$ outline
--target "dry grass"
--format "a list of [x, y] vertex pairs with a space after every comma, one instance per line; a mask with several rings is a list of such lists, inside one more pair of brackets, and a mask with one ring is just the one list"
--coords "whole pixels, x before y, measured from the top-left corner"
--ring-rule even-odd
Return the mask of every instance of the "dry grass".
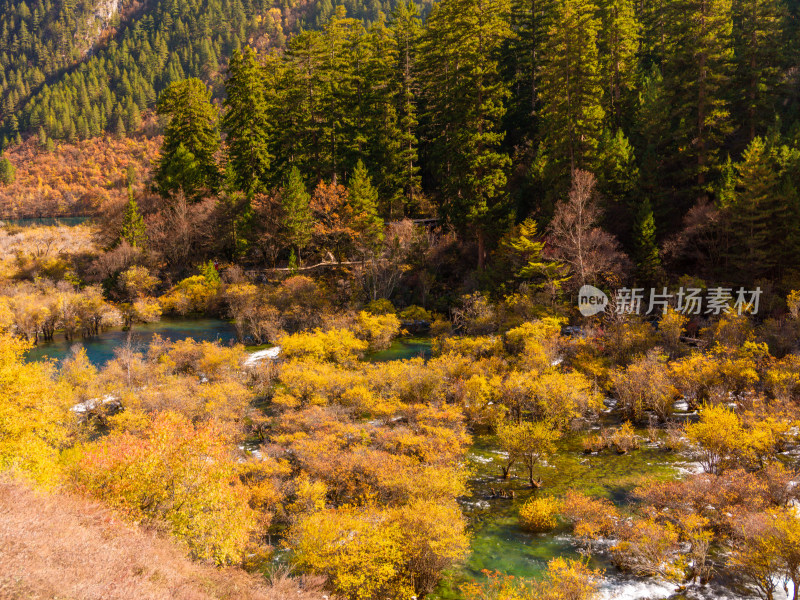
[[112, 513], [97, 503], [67, 494], [45, 494], [34, 491], [24, 484], [0, 479], [0, 599], [117, 600], [199, 600], [214, 599], [247, 600], [309, 600], [323, 598], [319, 581], [306, 581], [303, 589], [299, 581], [284, 574], [277, 576], [270, 585], [262, 579], [235, 568], [221, 569], [190, 561], [176, 545], [156, 534], [122, 522]]
[[74, 226], [39, 226], [0, 228], [0, 257], [12, 256], [21, 253], [39, 258], [56, 257], [63, 254], [72, 255], [97, 252], [96, 238], [97, 232], [95, 227], [86, 224]]

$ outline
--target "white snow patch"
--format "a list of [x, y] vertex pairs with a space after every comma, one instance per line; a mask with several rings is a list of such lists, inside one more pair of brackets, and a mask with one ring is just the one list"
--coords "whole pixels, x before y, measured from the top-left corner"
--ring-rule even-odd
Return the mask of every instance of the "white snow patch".
[[281, 350], [280, 346], [275, 346], [270, 348], [257, 351], [249, 354], [244, 363], [245, 366], [253, 366], [263, 360], [273, 360], [279, 356]]
[[678, 473], [683, 475], [687, 475], [703, 473], [704, 469], [701, 463], [697, 462], [687, 462], [683, 463], [672, 463]]
[[465, 506], [483, 510], [490, 508], [490, 503], [485, 500], [479, 500], [475, 501], [462, 501], [462, 504]]
[[77, 413], [84, 413], [93, 410], [98, 406], [110, 403], [118, 400], [118, 397], [109, 394], [100, 398], [90, 399], [72, 406], [70, 410]]
[[689, 403], [685, 400], [679, 400], [674, 403], [674, 409], [676, 412], [683, 413], [688, 412], [689, 408]]
[[676, 585], [657, 580], [612, 580], [606, 579], [601, 585], [598, 597], [602, 600], [641, 600], [645, 599], [656, 600], [667, 598], [675, 593]]

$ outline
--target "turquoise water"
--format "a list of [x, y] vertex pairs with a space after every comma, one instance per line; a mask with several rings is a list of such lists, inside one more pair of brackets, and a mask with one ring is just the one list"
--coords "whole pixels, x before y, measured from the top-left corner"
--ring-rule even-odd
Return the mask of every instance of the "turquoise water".
[[[686, 459], [680, 455], [644, 445], [641, 449], [622, 455], [607, 451], [589, 456], [583, 454], [581, 442], [586, 433], [574, 433], [559, 441], [557, 453], [536, 469], [535, 477], [541, 477], [544, 486], [536, 493], [527, 485], [527, 473], [520, 468], [513, 468], [509, 479], [503, 481], [499, 464], [502, 457], [497, 450], [493, 436], [476, 434], [468, 459], [472, 474], [469, 484], [470, 494], [460, 500], [462, 508], [470, 523], [471, 552], [464, 565], [448, 574], [430, 598], [452, 600], [462, 599], [459, 589], [464, 582], [485, 579], [484, 570], [496, 571], [517, 577], [539, 577], [545, 572], [548, 561], [556, 557], [583, 558], [568, 528], [563, 525], [548, 533], [530, 533], [519, 526], [518, 511], [533, 494], [562, 496], [570, 489], [612, 500], [624, 512], [632, 507], [631, 490], [647, 478], [668, 479], [678, 476], [678, 468]], [[621, 573], [602, 554], [589, 558], [589, 566], [604, 571], [605, 578], [604, 590], [606, 597], [640, 599], [652, 597], [678, 599], [683, 597], [673, 594], [656, 584]], [[514, 500], [497, 496], [510, 496], [509, 491], [515, 492]]]
[[[164, 320], [154, 323], [134, 326], [130, 334], [132, 343], [136, 348], [145, 349], [156, 334], [167, 340], [173, 341], [189, 338], [193, 338], [200, 341], [219, 341], [225, 345], [236, 341], [235, 329], [232, 323], [216, 319], [200, 319], [194, 320], [182, 319], [180, 320]], [[67, 342], [57, 333], [55, 341], [40, 344], [28, 352], [26, 358], [31, 361], [49, 358], [60, 361], [69, 355], [73, 347], [85, 348], [90, 361], [96, 365], [102, 365], [114, 357], [114, 349], [126, 343], [129, 333], [120, 329], [111, 329], [95, 337]]]
[[[159, 322], [135, 326], [131, 333], [132, 343], [137, 347], [144, 349], [156, 333], [169, 341], [191, 338], [201, 341], [219, 341], [224, 344], [235, 343], [237, 334], [232, 323], [217, 319], [166, 319]], [[43, 342], [28, 352], [26, 358], [31, 361], [49, 358], [61, 361], [71, 353], [73, 347], [85, 347], [89, 360], [96, 365], [101, 365], [114, 357], [114, 349], [126, 343], [128, 332], [113, 328], [93, 338], [79, 339], [68, 342], [57, 333], [54, 342]], [[431, 348], [430, 338], [396, 338], [388, 349], [369, 354], [366, 359], [376, 362], [412, 358], [418, 356], [429, 357]], [[248, 348], [252, 350], [259, 348]]]

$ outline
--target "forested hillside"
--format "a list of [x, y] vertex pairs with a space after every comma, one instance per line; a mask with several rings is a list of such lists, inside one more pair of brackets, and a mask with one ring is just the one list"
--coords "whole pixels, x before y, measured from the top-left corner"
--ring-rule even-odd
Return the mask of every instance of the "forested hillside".
[[[110, 0], [93, 0], [62, 2], [4, 0], [0, 6], [0, 108], [5, 147], [27, 133], [39, 134], [44, 144], [48, 138], [73, 141], [112, 132], [135, 131], [140, 128], [142, 112], [153, 108], [158, 94], [170, 83], [186, 77], [201, 77], [213, 85], [221, 82], [221, 72], [232, 52], [248, 42], [265, 47], [283, 47], [287, 34], [307, 24], [312, 27], [326, 22], [333, 11], [330, 1], [284, 0], [277, 2], [254, 0], [230, 2]], [[370, 21], [377, 19], [381, 10], [389, 11], [393, 3], [353, 1], [346, 3], [351, 14]]]

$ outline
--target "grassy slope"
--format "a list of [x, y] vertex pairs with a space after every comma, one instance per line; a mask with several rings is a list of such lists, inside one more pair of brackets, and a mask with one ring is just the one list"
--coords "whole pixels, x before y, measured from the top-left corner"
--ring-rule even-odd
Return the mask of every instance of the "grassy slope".
[[122, 522], [112, 513], [97, 503], [66, 494], [42, 495], [19, 483], [0, 479], [0, 598], [27, 600], [50, 598], [77, 600], [91, 599], [116, 600], [204, 600], [209, 599], [254, 600], [308, 600], [322, 598], [322, 592], [309, 590], [300, 591], [296, 581], [282, 576], [270, 586], [262, 580], [235, 568], [221, 569], [190, 561], [176, 545], [156, 534]]

